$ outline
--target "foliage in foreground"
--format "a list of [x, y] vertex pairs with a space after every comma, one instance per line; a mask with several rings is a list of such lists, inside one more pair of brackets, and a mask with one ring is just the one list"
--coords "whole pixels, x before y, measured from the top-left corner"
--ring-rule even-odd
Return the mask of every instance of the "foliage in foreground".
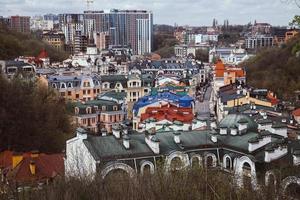
[[39, 87], [32, 81], [22, 81], [18, 78], [9, 81], [0, 75], [0, 150], [28, 151], [35, 150], [52, 153], [57, 152], [61, 152], [64, 148], [66, 139], [68, 134], [72, 133], [72, 128], [70, 124], [70, 120], [65, 108], [65, 102], [57, 97], [53, 90], [43, 87]]
[[29, 192], [22, 192], [18, 193], [19, 199], [24, 200], [30, 199], [47, 200], [90, 200], [107, 199], [112, 200], [117, 199], [144, 200], [167, 199], [176, 199], [180, 200], [184, 199], [227, 200], [256, 200], [260, 199], [270, 200], [275, 199], [276, 193], [274, 192], [274, 188], [262, 188], [258, 191], [253, 191], [250, 187], [246, 187], [246, 189], [239, 189], [234, 186], [233, 180], [231, 174], [225, 174], [222, 172], [215, 170], [207, 171], [199, 168], [195, 168], [188, 171], [173, 172], [167, 175], [162, 172], [157, 172], [153, 175], [147, 174], [130, 179], [128, 176], [118, 171], [112, 174], [109, 174], [103, 181], [100, 177], [92, 181], [89, 181], [85, 179], [79, 179], [59, 180], [53, 183], [53, 184], [42, 189]]

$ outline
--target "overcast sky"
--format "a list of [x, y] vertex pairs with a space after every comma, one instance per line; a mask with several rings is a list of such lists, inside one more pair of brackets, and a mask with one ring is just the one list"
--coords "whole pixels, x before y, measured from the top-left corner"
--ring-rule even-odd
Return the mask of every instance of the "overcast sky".
[[[154, 15], [154, 24], [167, 24], [174, 25], [174, 23], [181, 25], [211, 25], [214, 17], [220, 22], [219, 23], [223, 24], [224, 19], [228, 19], [231, 24], [245, 24], [256, 19], [259, 22], [267, 22], [273, 25], [287, 25], [296, 14], [300, 14], [300, 9], [293, 4], [283, 3], [287, 0], [94, 0], [94, 3], [92, 7], [95, 10], [108, 10], [112, 8], [123, 9], [144, 9], [151, 10]], [[0, 0], [0, 16], [23, 15], [33, 16], [39, 14], [53, 13], [57, 14], [62, 13], [82, 13], [87, 7], [86, 0]]]

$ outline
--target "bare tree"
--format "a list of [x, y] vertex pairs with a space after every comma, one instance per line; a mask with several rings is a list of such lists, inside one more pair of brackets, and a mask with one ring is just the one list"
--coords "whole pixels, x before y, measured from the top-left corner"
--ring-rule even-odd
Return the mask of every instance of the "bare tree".
[[294, 4], [298, 7], [300, 8], [300, 0], [280, 0], [283, 2], [289, 4]]

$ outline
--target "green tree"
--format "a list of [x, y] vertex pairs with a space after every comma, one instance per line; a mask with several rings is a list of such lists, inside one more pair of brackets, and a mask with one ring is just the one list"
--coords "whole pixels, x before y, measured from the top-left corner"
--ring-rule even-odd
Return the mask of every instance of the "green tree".
[[196, 60], [199, 60], [203, 62], [208, 62], [209, 58], [209, 52], [207, 50], [199, 49], [197, 50], [196, 51]]
[[66, 111], [65, 102], [60, 99], [56, 96], [55, 92], [39, 85], [39, 88], [36, 83], [32, 81], [23, 81], [17, 78], [10, 81], [6, 80], [4, 77], [0, 76], [0, 150], [8, 149], [18, 151], [23, 151], [38, 150], [42, 152], [61, 152], [64, 148], [66, 139], [73, 131], [71, 126], [69, 117]]

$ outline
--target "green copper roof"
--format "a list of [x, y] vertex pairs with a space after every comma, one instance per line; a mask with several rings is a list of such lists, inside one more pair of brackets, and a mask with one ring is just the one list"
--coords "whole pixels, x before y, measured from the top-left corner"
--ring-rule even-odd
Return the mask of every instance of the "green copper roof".
[[258, 125], [248, 116], [240, 114], [228, 114], [220, 123], [220, 128], [225, 128], [225, 127], [229, 128], [233, 125], [238, 126], [239, 121], [247, 121], [247, 131], [252, 131], [256, 132], [257, 130]]

